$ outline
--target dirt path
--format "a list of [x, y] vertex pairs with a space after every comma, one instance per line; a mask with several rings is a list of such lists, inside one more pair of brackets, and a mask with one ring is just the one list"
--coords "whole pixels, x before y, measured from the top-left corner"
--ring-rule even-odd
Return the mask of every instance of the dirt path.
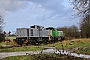
[[30, 51], [18, 52], [4, 52], [0, 53], [0, 59], [11, 56], [19, 56], [29, 54], [39, 54], [43, 52], [42, 51], [44, 52], [43, 53], [54, 53], [56, 51], [52, 49], [46, 49], [46, 50], [38, 51]]
[[4, 52], [0, 53], [0, 59], [11, 56], [17, 56], [26, 55], [26, 53], [33, 54], [38, 54], [42, 51], [25, 51], [23, 52]]

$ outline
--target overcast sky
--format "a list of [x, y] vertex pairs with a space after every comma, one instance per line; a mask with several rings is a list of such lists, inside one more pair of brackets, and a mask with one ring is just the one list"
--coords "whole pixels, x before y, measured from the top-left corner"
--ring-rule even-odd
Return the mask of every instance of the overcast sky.
[[78, 24], [78, 20], [76, 19], [72, 19], [74, 20], [70, 19], [74, 16], [72, 16], [74, 12], [72, 9], [72, 6], [71, 6], [69, 1], [67, 0], [0, 0], [0, 15], [1, 13], [4, 17], [5, 22], [4, 29], [6, 31], [15, 31], [17, 27], [18, 28], [25, 27], [29, 28], [31, 25], [40, 25], [46, 27], [51, 26], [56, 28], [57, 27], [69, 26], [74, 25], [78, 25], [77, 22]]

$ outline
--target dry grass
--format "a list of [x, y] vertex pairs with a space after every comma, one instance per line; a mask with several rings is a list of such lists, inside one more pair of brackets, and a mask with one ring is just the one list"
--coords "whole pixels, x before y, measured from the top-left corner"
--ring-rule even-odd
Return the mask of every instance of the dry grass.
[[89, 39], [85, 38], [80, 38], [82, 39], [76, 39], [68, 40], [64, 40], [64, 41], [51, 44], [48, 44], [48, 46], [54, 46], [59, 49], [63, 48], [62, 47], [63, 44], [64, 49], [70, 49], [68, 48], [72, 49], [70, 48], [76, 48], [76, 47], [80, 48], [90, 46], [90, 37]]
[[90, 38], [81, 38], [79, 39], [75, 39], [76, 42], [90, 42]]

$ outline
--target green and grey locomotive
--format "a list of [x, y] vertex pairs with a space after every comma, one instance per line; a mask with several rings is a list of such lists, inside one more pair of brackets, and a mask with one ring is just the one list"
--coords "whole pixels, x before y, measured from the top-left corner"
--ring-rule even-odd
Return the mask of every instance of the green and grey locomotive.
[[33, 45], [44, 43], [45, 44], [55, 42], [64, 40], [65, 36], [66, 35], [62, 32], [64, 31], [58, 31], [54, 28], [52, 27], [44, 28], [43, 26], [33, 25], [35, 26], [30, 26], [30, 28], [17, 28], [16, 31], [16, 37], [15, 41], [18, 45], [27, 44], [25, 45], [31, 44], [35, 44]]

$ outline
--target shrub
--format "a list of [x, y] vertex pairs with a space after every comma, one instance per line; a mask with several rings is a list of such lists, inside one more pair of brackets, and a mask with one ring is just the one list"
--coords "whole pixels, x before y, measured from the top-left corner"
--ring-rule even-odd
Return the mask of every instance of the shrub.
[[0, 42], [2, 42], [4, 40], [5, 36], [4, 34], [0, 33]]

